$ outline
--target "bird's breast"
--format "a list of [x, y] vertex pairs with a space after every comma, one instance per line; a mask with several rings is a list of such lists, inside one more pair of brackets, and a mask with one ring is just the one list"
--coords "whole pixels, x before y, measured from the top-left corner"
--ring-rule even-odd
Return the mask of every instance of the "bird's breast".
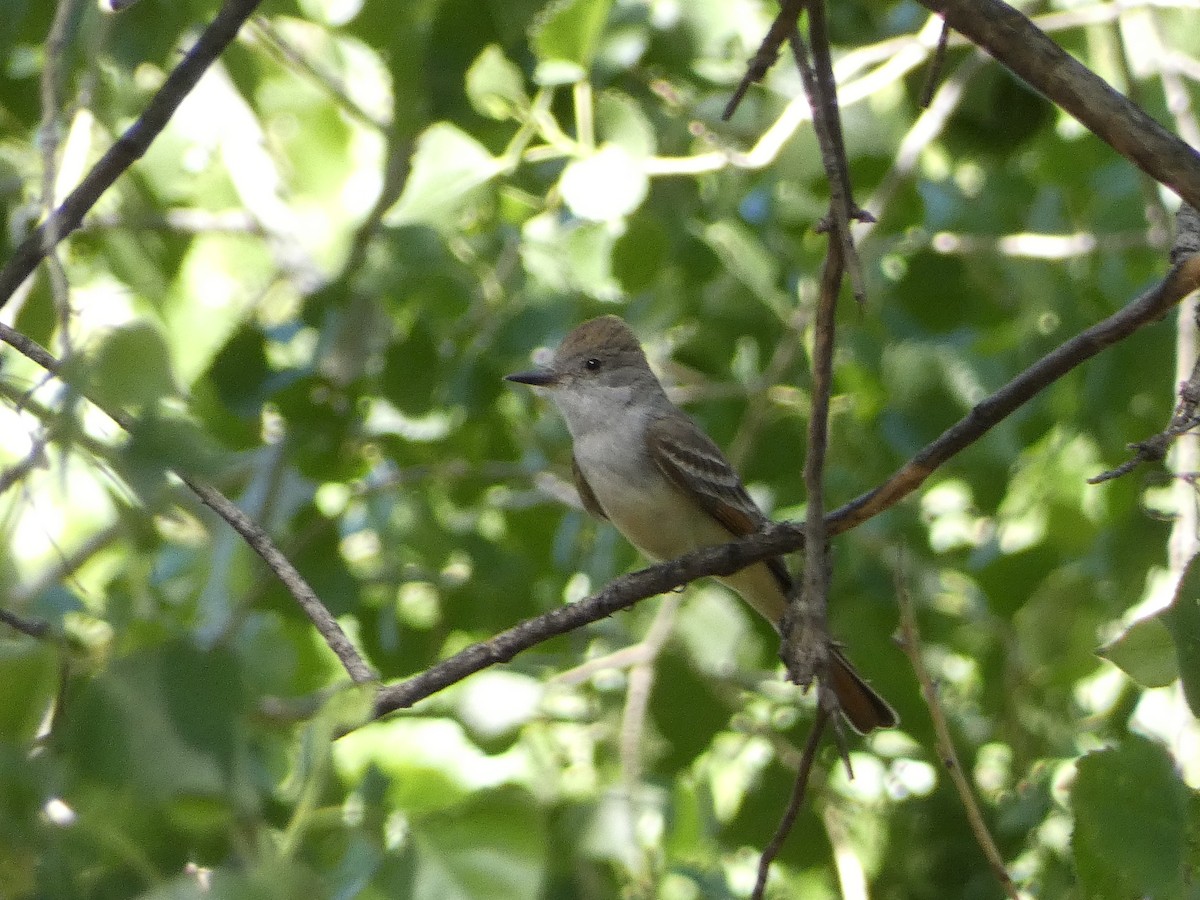
[[[643, 553], [655, 560], [671, 559], [698, 547], [729, 540], [727, 533], [688, 496], [664, 476], [644, 448], [644, 438], [634, 442], [615, 442], [607, 435], [600, 438], [591, 446], [576, 446], [576, 459], [597, 500], [614, 526]], [[598, 445], [604, 446], [605, 453], [597, 453]]]

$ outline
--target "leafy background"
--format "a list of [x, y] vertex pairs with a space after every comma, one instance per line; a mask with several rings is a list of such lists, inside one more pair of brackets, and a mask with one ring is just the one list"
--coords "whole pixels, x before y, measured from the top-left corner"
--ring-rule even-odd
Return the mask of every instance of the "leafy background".
[[[719, 114], [775, 11], [757, 0], [268, 1], [155, 142], [60, 251], [71, 312], [62, 314], [46, 266], [3, 311], [4, 321], [68, 360], [60, 381], [8, 351], [0, 360], [3, 608], [50, 624], [54, 640], [0, 633], [0, 897], [742, 897], [782, 811], [813, 706], [781, 680], [773, 634], [730, 596], [706, 582], [554, 641], [448, 689], [411, 711], [331, 739], [364, 705], [295, 603], [232, 532], [183, 490], [170, 469], [210, 478], [270, 531], [386, 680], [400, 678], [514, 623], [584, 596], [640, 561], [612, 530], [589, 522], [570, 495], [567, 435], [547, 404], [501, 381], [585, 317], [617, 311], [635, 327], [678, 399], [734, 458], [754, 494], [777, 519], [803, 516], [802, 465], [810, 383], [807, 339], [828, 194], [795, 71], [778, 65], [726, 124]], [[1171, 416], [1177, 336], [1166, 322], [1141, 332], [1065, 378], [935, 475], [921, 493], [835, 542], [833, 630], [903, 716], [900, 729], [851, 742], [852, 781], [825, 747], [806, 807], [772, 874], [773, 897], [1001, 897], [936, 753], [928, 713], [894, 633], [898, 584], [912, 595], [953, 736], [1007, 866], [1029, 897], [1197, 897], [1200, 732], [1183, 699], [1173, 644], [1191, 607], [1150, 619], [1170, 598], [1167, 538], [1195, 497], [1154, 468], [1097, 487], [1085, 484]], [[1172, 198], [990, 60], [953, 43], [930, 111], [918, 108], [936, 25], [915, 3], [847, 3], [829, 9], [856, 198], [880, 220], [860, 232], [870, 303], [841, 308], [828, 495], [835, 505], [870, 489], [1010, 376], [1162, 277]], [[53, 4], [6, 0], [0, 40], [0, 189], [7, 217], [6, 258], [39, 215], [48, 135], [61, 197], [143, 108], [217, 4], [147, 0], [118, 15], [74, 3], [59, 56], [46, 49]], [[1200, 40], [1194, 5], [1040, 3], [1027, 8], [1072, 52], [1194, 143]], [[134, 413], [137, 427], [123, 435], [85, 397]], [[41, 90], [47, 70], [62, 99], [46, 130]]]

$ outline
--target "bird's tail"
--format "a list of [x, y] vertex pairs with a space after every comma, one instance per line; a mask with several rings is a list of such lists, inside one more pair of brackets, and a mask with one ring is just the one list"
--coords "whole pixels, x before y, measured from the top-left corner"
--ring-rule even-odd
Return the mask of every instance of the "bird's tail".
[[830, 686], [836, 696], [846, 720], [857, 733], [866, 734], [875, 729], [892, 727], [898, 724], [899, 718], [894, 710], [861, 676], [839, 649], [833, 647], [828, 670]]

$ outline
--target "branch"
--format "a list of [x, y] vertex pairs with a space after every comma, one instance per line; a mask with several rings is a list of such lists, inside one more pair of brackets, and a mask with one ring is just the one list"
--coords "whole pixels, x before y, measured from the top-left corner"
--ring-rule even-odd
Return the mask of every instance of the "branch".
[[797, 27], [793, 28], [788, 38], [813, 117], [813, 123], [830, 192], [830, 218], [823, 226], [833, 232], [842, 249], [841, 267], [849, 273], [855, 298], [861, 307], [866, 301], [865, 277], [850, 229], [852, 219], [873, 220], [854, 203], [841, 121], [836, 80], [834, 75], [825, 14], [824, 0], [807, 0], [809, 33], [813, 51], [813, 66], [809, 66], [805, 45]]
[[[830, 234], [827, 253], [821, 275], [821, 285], [814, 324], [812, 388], [812, 408], [808, 425], [808, 444], [804, 466], [804, 478], [807, 501], [805, 533], [806, 537], [803, 585], [798, 601], [793, 599], [782, 627], [783, 641], [781, 651], [791, 679], [806, 688], [815, 675], [824, 675], [828, 656], [828, 633], [827, 614], [829, 583], [828, 544], [824, 511], [824, 477], [828, 439], [828, 421], [835, 333], [836, 304], [844, 269], [840, 243], [835, 234]], [[832, 707], [836, 712], [837, 700], [822, 679], [819, 701], [820, 708]], [[794, 612], [799, 622], [790, 620]]]
[[948, 25], [984, 50], [1161, 184], [1169, 187], [1192, 206], [1200, 209], [1200, 155], [1060, 47], [1020, 12], [1000, 0], [918, 0], [927, 8], [942, 15]]
[[[1180, 437], [1200, 425], [1200, 416], [1196, 413], [1200, 405], [1200, 359], [1197, 359], [1187, 380], [1180, 387], [1177, 407], [1170, 423], [1161, 433], [1129, 446], [1136, 451], [1134, 456], [1120, 465], [1088, 480], [1091, 485], [1124, 476], [1144, 463], [1160, 461], [1164, 459], [1170, 446]], [[1172, 251], [1172, 261], [1181, 261], [1200, 253], [1200, 213], [1186, 204], [1181, 206], [1176, 216], [1177, 234]]]
[[1167, 311], [1200, 286], [1200, 253], [1177, 262], [1162, 281], [1116, 313], [1066, 341], [977, 405], [966, 415], [918, 453], [882, 485], [830, 513], [826, 521], [831, 534], [837, 534], [853, 528], [889, 508], [914, 491], [939, 467], [985, 434], [994, 426], [1065, 374], [1142, 327], [1161, 318]]
[[[755, 562], [795, 551], [805, 546], [804, 528], [786, 521], [729, 544], [702, 549], [614, 580], [596, 595], [529, 620], [443, 660], [423, 672], [382, 688], [376, 699], [374, 717], [380, 717], [411, 705], [491, 665], [507, 662], [525, 649], [621, 611], [652, 595], [668, 591], [704, 576], [732, 574]], [[1156, 321], [1200, 284], [1200, 254], [1176, 262], [1164, 280], [1118, 312], [1061, 345], [971, 410], [969, 414], [924, 448], [885, 483], [825, 516], [825, 525], [830, 536], [846, 532], [886, 510], [917, 489], [934, 470], [988, 432], [996, 424], [1066, 373], [1150, 322]]]
[[960, 763], [952, 740], [944, 711], [940, 703], [936, 686], [923, 660], [914, 607], [910, 594], [898, 577], [897, 594], [900, 612], [901, 646], [911, 662], [932, 720], [936, 736], [938, 755], [949, 774], [966, 812], [970, 827], [998, 881], [1011, 900], [1019, 900], [1019, 895], [1000, 853], [988, 829]]
[[830, 714], [820, 705], [800, 762], [789, 803], [774, 835], [760, 857], [756, 883], [751, 896], [751, 900], [761, 900], [765, 895], [765, 889], [771, 863], [776, 858], [793, 826], [803, 802], [817, 748], [825, 726], [829, 722]]
[[[378, 677], [358, 652], [327, 608], [297, 570], [272, 541], [267, 533], [219, 491], [177, 470], [171, 470], [201, 501], [229, 524], [263, 560], [289, 591], [356, 683], [374, 682]], [[59, 374], [61, 362], [33, 340], [0, 322], [0, 339], [48, 371]], [[122, 411], [93, 403], [122, 428], [128, 432], [136, 426], [136, 421]]]
[[781, 8], [751, 61], [748, 65], [746, 71], [722, 113], [722, 119], [728, 121], [733, 115], [751, 84], [757, 82], [766, 74], [777, 59], [782, 44], [788, 37], [790, 31], [795, 28], [805, 0], [781, 0]]
[[47, 637], [51, 632], [51, 627], [49, 623], [42, 620], [28, 619], [0, 607], [0, 623], [7, 625], [15, 630], [34, 638], [41, 639]]
[[109, 149], [59, 207], [25, 240], [0, 272], [0, 308], [6, 303], [56, 243], [75, 230], [103, 193], [145, 152], [204, 73], [235, 38], [242, 25], [258, 5], [261, 0], [226, 0], [225, 4], [191, 49], [172, 71], [139, 118]]
[[331, 649], [335, 653], [354, 682], [367, 683], [377, 680], [378, 676], [360, 655], [328, 609], [298, 571], [278, 548], [264, 530], [218, 490], [179, 472], [174, 472], [202, 502], [228, 523], [263, 560], [301, 607]]
[[794, 523], [779, 523], [769, 530], [729, 544], [707, 547], [615, 579], [599, 592], [581, 601], [553, 609], [504, 631], [485, 641], [474, 644], [407, 679], [383, 687], [376, 696], [374, 717], [378, 718], [409, 706], [477, 672], [496, 664], [505, 663], [532, 646], [615, 614], [649, 597], [668, 592], [704, 576], [734, 574], [752, 563], [795, 550], [804, 544], [803, 529]]

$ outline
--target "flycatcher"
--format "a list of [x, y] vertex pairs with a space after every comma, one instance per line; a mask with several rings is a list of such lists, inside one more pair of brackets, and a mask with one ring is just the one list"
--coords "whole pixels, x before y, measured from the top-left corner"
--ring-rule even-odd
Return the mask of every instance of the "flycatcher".
[[[770, 522], [750, 497], [740, 479], [715, 443], [684, 413], [672, 403], [649, 366], [637, 338], [625, 322], [612, 314], [585, 322], [569, 333], [545, 368], [507, 376], [507, 380], [549, 389], [573, 439], [573, 476], [584, 507], [594, 516], [611, 522], [636, 548], [655, 561], [670, 560], [701, 547], [719, 545], [760, 530]], [[850, 725], [860, 733], [897, 724], [894, 710], [864, 681], [837, 647], [832, 647], [828, 672], [830, 684]], [[736, 592], [779, 630], [792, 580], [781, 558], [774, 558], [718, 579]]]

